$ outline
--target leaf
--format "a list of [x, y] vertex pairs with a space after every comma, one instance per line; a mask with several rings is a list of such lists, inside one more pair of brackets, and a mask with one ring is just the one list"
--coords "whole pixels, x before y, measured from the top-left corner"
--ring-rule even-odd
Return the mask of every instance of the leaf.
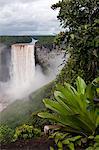
[[50, 145], [50, 150], [54, 150], [55, 149], [51, 146]]
[[[94, 103], [92, 106], [93, 101], [93, 99], [91, 103], [89, 103], [88, 98], [92, 99], [92, 98], [94, 94], [92, 94], [94, 89], [93, 89], [91, 85], [87, 87], [83, 79], [79, 77], [78, 77], [76, 82], [78, 91], [76, 91], [76, 89], [69, 84], [67, 83], [65, 83], [64, 87], [60, 85], [57, 86], [58, 91], [55, 91], [54, 94], [56, 100], [52, 100], [48, 99], [43, 100], [44, 103], [46, 107], [52, 110], [52, 113], [48, 113], [42, 112], [44, 113], [39, 113], [38, 116], [52, 120], [53, 120], [61, 125], [65, 127], [66, 131], [69, 132], [79, 133], [85, 136], [87, 136], [91, 135], [95, 133], [95, 130], [98, 125], [99, 121], [98, 111], [94, 108]], [[98, 79], [95, 79], [94, 83], [94, 84], [96, 83], [95, 81]], [[77, 139], [73, 139], [71, 140], [75, 140]], [[92, 95], [92, 96], [90, 95], [91, 93]]]
[[94, 139], [94, 136], [89, 136], [88, 139]]
[[93, 84], [89, 84], [86, 89], [86, 96], [88, 100], [92, 102], [93, 105], [94, 92], [92, 85]]
[[95, 21], [94, 22], [98, 24], [99, 24], [99, 19], [95, 19]]
[[96, 135], [94, 139], [95, 139], [95, 141], [99, 143], [99, 135]]
[[54, 120], [56, 120], [56, 117], [52, 114], [45, 112], [41, 112], [43, 113], [38, 113], [38, 116], [42, 118], [46, 118]]
[[98, 58], [97, 51], [95, 50], [94, 49], [93, 54], [94, 56]]
[[87, 138], [83, 138], [81, 139], [82, 143], [86, 143], [87, 142]]
[[66, 139], [61, 142], [65, 145], [66, 145], [70, 143], [69, 140], [70, 139]]
[[75, 34], [70, 34], [70, 35], [73, 40], [75, 36], [73, 35]]
[[86, 149], [87, 150], [93, 150], [93, 146], [92, 148], [91, 146]]
[[71, 109], [68, 105], [69, 104], [64, 103], [63, 99], [65, 99], [64, 95], [60, 92], [59, 91], [55, 91], [54, 94], [54, 95], [56, 99], [63, 108], [65, 108], [66, 112], [69, 114], [73, 114], [72, 110]]
[[76, 144], [80, 146], [81, 146], [81, 140], [77, 140], [79, 141], [76, 141]]
[[85, 93], [86, 85], [84, 81], [81, 77], [78, 76], [76, 80], [77, 90], [79, 94], [84, 94]]
[[59, 146], [57, 147], [62, 149], [63, 145], [62, 146], [62, 142], [59, 141], [57, 145]]
[[98, 77], [96, 78], [92, 81], [92, 84], [95, 86], [97, 82], [99, 87], [99, 77]]
[[58, 85], [58, 89], [62, 94], [61, 99], [62, 97], [63, 102], [67, 104], [69, 108], [75, 111], [76, 113], [76, 109], [77, 110], [81, 111], [79, 103], [81, 102], [77, 100], [79, 100], [79, 96], [77, 94], [76, 90], [74, 90], [72, 86], [70, 84], [66, 83], [65, 82], [65, 87], [59, 86], [61, 85]]
[[70, 150], [75, 150], [74, 145], [73, 143], [69, 143], [68, 148], [69, 146]]
[[66, 111], [66, 107], [61, 106], [58, 102], [52, 100], [46, 99], [43, 100], [43, 101], [46, 107], [60, 114], [66, 115], [67, 114], [68, 115], [69, 114], [67, 110]]
[[95, 148], [95, 150], [99, 150], [99, 144], [98, 147]]
[[75, 142], [76, 140], [81, 139], [82, 136], [77, 136], [73, 137], [69, 138], [69, 139], [71, 142]]

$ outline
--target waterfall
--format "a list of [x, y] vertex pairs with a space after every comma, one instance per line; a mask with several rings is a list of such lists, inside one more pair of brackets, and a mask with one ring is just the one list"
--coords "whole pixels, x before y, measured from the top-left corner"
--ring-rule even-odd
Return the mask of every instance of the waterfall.
[[23, 86], [31, 84], [31, 80], [32, 82], [34, 77], [35, 71], [35, 63], [34, 48], [34, 44], [15, 44], [11, 46], [11, 71], [10, 71], [11, 73], [10, 74], [12, 83], [17, 87]]

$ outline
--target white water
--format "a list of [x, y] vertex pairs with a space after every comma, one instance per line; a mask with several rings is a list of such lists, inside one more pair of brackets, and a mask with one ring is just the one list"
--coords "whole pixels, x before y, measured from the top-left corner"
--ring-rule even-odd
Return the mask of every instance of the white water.
[[34, 45], [32, 44], [14, 44], [13, 46], [12, 44], [11, 51], [11, 74], [10, 72], [11, 76], [11, 80], [13, 85], [15, 85], [15, 87], [19, 87], [22, 86], [20, 87], [28, 86], [33, 81], [35, 73], [35, 62], [34, 49]]

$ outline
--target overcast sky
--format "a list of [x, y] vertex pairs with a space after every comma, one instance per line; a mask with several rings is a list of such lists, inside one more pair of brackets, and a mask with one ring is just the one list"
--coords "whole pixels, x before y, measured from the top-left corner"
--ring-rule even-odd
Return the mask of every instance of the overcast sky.
[[59, 32], [60, 28], [60, 24], [58, 20], [57, 19], [58, 10], [56, 11], [52, 10], [51, 7], [52, 4], [58, 2], [58, 0], [0, 0], [0, 35], [26, 35], [28, 34], [33, 35], [37, 35], [54, 34]]

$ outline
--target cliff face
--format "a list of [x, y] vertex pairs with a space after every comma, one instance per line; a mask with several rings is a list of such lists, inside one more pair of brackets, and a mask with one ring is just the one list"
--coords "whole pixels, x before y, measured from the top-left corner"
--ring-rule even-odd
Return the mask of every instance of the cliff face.
[[2, 52], [1, 50], [0, 57], [0, 81], [1, 81], [5, 82], [9, 80], [10, 76], [9, 65], [10, 67], [10, 50], [5, 48], [4, 47]]

